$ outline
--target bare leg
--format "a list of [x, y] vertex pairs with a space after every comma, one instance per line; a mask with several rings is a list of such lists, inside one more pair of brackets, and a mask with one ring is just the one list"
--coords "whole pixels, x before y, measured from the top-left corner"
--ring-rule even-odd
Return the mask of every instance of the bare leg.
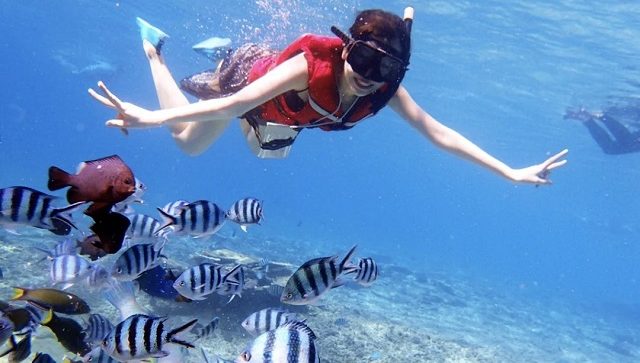
[[[193, 123], [183, 123], [170, 126], [171, 132], [175, 142], [186, 153], [193, 156], [200, 154], [206, 150], [222, 133], [226, 128], [231, 120], [214, 120], [216, 121]], [[147, 41], [143, 39], [143, 48], [148, 59], [160, 107], [164, 109], [183, 106], [189, 104], [188, 100], [182, 92], [172, 76], [161, 55], [157, 54], [155, 47]]]

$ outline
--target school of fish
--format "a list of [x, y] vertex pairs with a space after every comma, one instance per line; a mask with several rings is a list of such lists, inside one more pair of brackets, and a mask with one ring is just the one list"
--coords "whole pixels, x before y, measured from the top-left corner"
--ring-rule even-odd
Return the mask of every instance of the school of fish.
[[[268, 274], [270, 261], [262, 257], [253, 267], [238, 264], [198, 263], [182, 270], [166, 267], [164, 249], [174, 236], [185, 238], [206, 238], [217, 233], [230, 220], [247, 233], [247, 227], [263, 223], [263, 202], [253, 197], [241, 198], [226, 210], [209, 200], [175, 200], [158, 209], [160, 219], [135, 212], [135, 204], [142, 204], [146, 186], [134, 176], [132, 169], [116, 154], [102, 158], [81, 162], [73, 175], [56, 166], [49, 168], [48, 189], [53, 191], [68, 187], [65, 199], [25, 186], [12, 186], [0, 189], [0, 226], [10, 234], [19, 236], [22, 229], [36, 228], [49, 231], [59, 241], [51, 247], [36, 247], [49, 267], [41, 271], [50, 278], [41, 286], [14, 286], [14, 295], [0, 301], [0, 358], [12, 362], [23, 362], [33, 355], [33, 362], [58, 362], [46, 352], [31, 352], [31, 339], [41, 329], [49, 329], [67, 352], [63, 362], [120, 362], [157, 360], [171, 362], [185, 361], [183, 354], [213, 335], [221, 322], [217, 316], [204, 326], [195, 319], [179, 320], [155, 315], [135, 301], [136, 287], [152, 297], [179, 302], [208, 299], [211, 294], [229, 296], [228, 303], [248, 289], [245, 273], [249, 268], [260, 280]], [[287, 310], [283, 305], [257, 310], [237, 323], [255, 338], [238, 355], [235, 362], [320, 362], [316, 343], [318, 338], [311, 328], [312, 323]], [[284, 286], [270, 285], [268, 293], [279, 297], [281, 304], [298, 305], [315, 304], [330, 291], [349, 282], [368, 287], [378, 278], [378, 266], [371, 257], [361, 258], [352, 263], [356, 249], [355, 244], [342, 257], [335, 255], [310, 259], [293, 272]], [[103, 292], [105, 297], [120, 313], [120, 320], [115, 322], [92, 310], [83, 297], [66, 290], [77, 285], [83, 293]], [[200, 359], [204, 362], [229, 362], [218, 357], [210, 357], [200, 348]], [[93, 221], [89, 227], [77, 220], [82, 213]], [[0, 267], [0, 279], [9, 280]]]

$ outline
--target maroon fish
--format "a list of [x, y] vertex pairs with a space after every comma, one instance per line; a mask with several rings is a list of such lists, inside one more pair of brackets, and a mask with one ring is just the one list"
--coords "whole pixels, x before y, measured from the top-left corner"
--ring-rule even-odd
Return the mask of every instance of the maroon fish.
[[96, 246], [96, 244], [100, 245], [101, 242], [99, 238], [96, 234], [92, 234], [87, 237], [82, 240], [83, 241], [78, 240], [77, 244], [80, 248], [79, 255], [87, 255], [92, 261], [98, 259], [107, 255], [107, 253], [102, 249]]
[[53, 191], [70, 186], [66, 196], [70, 203], [82, 201], [94, 202], [85, 213], [90, 216], [107, 213], [113, 205], [124, 200], [136, 191], [134, 174], [118, 155], [113, 155], [104, 158], [80, 163], [76, 174], [70, 174], [54, 165], [49, 168], [49, 175], [48, 188]]

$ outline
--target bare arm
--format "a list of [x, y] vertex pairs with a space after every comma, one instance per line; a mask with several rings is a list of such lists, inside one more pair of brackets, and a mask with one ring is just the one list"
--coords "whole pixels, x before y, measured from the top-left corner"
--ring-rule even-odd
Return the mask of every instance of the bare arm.
[[266, 74], [231, 96], [203, 101], [179, 107], [150, 111], [127, 102], [121, 102], [101, 81], [98, 85], [103, 92], [104, 96], [91, 89], [88, 92], [101, 103], [118, 111], [117, 118], [107, 121], [107, 126], [126, 128], [145, 128], [189, 122], [196, 124], [202, 122], [214, 122], [218, 120], [226, 120], [239, 116], [273, 98], [289, 90], [296, 89], [301, 90], [307, 88], [308, 75], [306, 59], [302, 53], [277, 66]]
[[422, 109], [412, 98], [405, 88], [400, 86], [396, 94], [391, 100], [389, 104], [391, 108], [438, 147], [471, 161], [512, 181], [539, 184], [547, 184], [551, 181], [547, 178], [550, 171], [565, 164], [566, 160], [559, 161], [568, 151], [564, 150], [548, 159], [545, 162], [521, 169], [513, 169], [488, 153], [454, 130], [442, 124]]

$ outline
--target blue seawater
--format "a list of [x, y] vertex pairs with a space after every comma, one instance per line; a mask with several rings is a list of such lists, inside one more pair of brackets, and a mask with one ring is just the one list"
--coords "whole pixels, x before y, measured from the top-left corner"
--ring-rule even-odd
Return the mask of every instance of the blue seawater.
[[[416, 1], [411, 63], [404, 85], [424, 109], [510, 166], [530, 166], [567, 147], [569, 164], [552, 173], [552, 186], [515, 185], [470, 163], [438, 150], [389, 109], [347, 132], [304, 131], [287, 160], [261, 160], [251, 155], [235, 122], [203, 156], [187, 157], [174, 146], [166, 129], [132, 130], [128, 137], [103, 125], [115, 113], [91, 99], [86, 91], [102, 79], [120, 98], [151, 109], [159, 108], [134, 19], [139, 15], [170, 34], [163, 52], [176, 79], [212, 67], [208, 60], [192, 51], [190, 46], [211, 36], [230, 37], [234, 44], [263, 41], [280, 48], [305, 31], [330, 35], [331, 24], [346, 30], [358, 10], [378, 6], [401, 14], [405, 1], [202, 1], [4, 1], [0, 15], [0, 186], [23, 185], [46, 191], [47, 168], [53, 164], [72, 171], [79, 162], [118, 153], [148, 187], [144, 204], [150, 214], [154, 207], [176, 199], [211, 199], [226, 207], [246, 195], [264, 199], [265, 222], [248, 231], [258, 236], [283, 236], [287, 242], [268, 247], [272, 255], [303, 243], [317, 246], [317, 251], [299, 254], [289, 262], [298, 264], [315, 257], [345, 252], [356, 242], [361, 255], [378, 256], [383, 280], [385, 264], [404, 267], [406, 276], [435, 273], [461, 277], [467, 285], [490, 286], [483, 297], [490, 307], [493, 293], [530, 302], [532, 316], [548, 314], [551, 301], [588, 312], [589, 319], [606, 323], [614, 334], [599, 346], [620, 361], [640, 361], [640, 262], [640, 186], [640, 153], [604, 155], [580, 122], [562, 119], [566, 108], [583, 106], [593, 110], [640, 97], [640, 3], [629, 1]], [[453, 331], [446, 332], [452, 339], [480, 345], [507, 345], [506, 341], [487, 339], [487, 331]], [[550, 350], [528, 357], [545, 361], [580, 361], [584, 359]], [[559, 326], [572, 326], [572, 316], [553, 315]], [[514, 347], [514, 356], [527, 361], [528, 347]], [[576, 325], [573, 338], [579, 339], [590, 334]], [[375, 290], [375, 286], [357, 290], [363, 297]], [[457, 304], [464, 307], [468, 298], [458, 297]], [[1, 263], [7, 279], [8, 260]]]

